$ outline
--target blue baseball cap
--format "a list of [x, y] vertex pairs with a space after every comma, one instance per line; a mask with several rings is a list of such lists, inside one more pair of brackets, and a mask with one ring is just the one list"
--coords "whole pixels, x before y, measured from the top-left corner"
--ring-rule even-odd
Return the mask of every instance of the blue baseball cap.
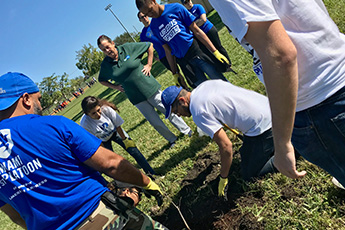
[[39, 88], [38, 87], [30, 78], [25, 75], [21, 73], [13, 72], [8, 72], [8, 73], [1, 76], [0, 77], [0, 111], [8, 108], [14, 104], [24, 93], [26, 93], [30, 94], [39, 92]]
[[170, 86], [164, 90], [161, 96], [161, 99], [164, 106], [166, 110], [165, 115], [165, 119], [166, 119], [170, 116], [173, 102], [174, 102], [178, 95], [182, 89], [182, 87], [172, 86]]

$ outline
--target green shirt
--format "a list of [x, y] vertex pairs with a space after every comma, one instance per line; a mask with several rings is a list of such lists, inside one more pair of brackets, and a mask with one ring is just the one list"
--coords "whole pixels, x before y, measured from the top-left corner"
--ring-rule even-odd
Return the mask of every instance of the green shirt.
[[132, 104], [137, 104], [148, 99], [149, 98], [160, 89], [161, 86], [153, 76], [146, 76], [141, 72], [143, 68], [143, 64], [141, 62], [142, 55], [147, 51], [151, 44], [152, 43], [146, 42], [142, 42], [138, 43], [127, 43], [123, 45], [116, 46], [118, 53], [118, 62], [109, 57], [105, 57], [101, 65], [101, 68], [99, 76], [99, 81], [103, 81], [114, 80], [117, 84], [121, 84], [124, 89], [126, 94], [128, 98]]

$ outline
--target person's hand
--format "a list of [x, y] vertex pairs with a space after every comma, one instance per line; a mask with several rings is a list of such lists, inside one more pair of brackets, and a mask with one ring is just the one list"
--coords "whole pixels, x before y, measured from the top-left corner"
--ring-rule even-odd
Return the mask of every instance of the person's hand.
[[279, 172], [291, 178], [295, 179], [304, 177], [306, 175], [306, 171], [297, 172], [296, 168], [295, 155], [293, 147], [291, 143], [292, 142], [288, 143], [286, 148], [279, 149], [276, 146], [273, 163]]
[[225, 63], [229, 65], [230, 65], [230, 63], [228, 59], [222, 54], [217, 50], [214, 52], [213, 53], [214, 55], [220, 62]]
[[180, 73], [179, 75], [179, 73], [175, 73], [174, 75], [173, 73], [173, 79], [176, 86], [181, 86], [179, 82]]
[[148, 64], [146, 64], [143, 68], [141, 72], [146, 76], [150, 76], [151, 75], [150, 71], [151, 71], [152, 66]]
[[187, 89], [190, 87], [188, 87], [186, 82], [185, 81], [183, 76], [179, 73], [175, 73], [174, 75], [173, 73], [174, 82], [176, 86], [181, 86], [185, 89]]
[[145, 190], [145, 196], [148, 192], [148, 194], [153, 196], [155, 197], [159, 207], [160, 206], [163, 204], [163, 196], [161, 191], [158, 185], [149, 178], [150, 181], [148, 185], [142, 188]]
[[134, 141], [130, 139], [127, 138], [123, 140], [124, 145], [125, 143], [125, 148], [126, 150], [131, 147], [136, 147], [136, 145]]
[[218, 196], [220, 197], [224, 197], [227, 190], [228, 180], [228, 178], [222, 178], [220, 175], [220, 178], [218, 186]]
[[118, 90], [121, 92], [125, 92], [125, 91], [122, 86], [123, 85], [117, 85], [114, 87], [117, 91]]

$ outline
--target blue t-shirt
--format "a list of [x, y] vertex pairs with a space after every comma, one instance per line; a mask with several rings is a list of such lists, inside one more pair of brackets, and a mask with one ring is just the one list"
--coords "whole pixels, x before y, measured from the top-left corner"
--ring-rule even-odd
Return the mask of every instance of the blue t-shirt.
[[160, 60], [166, 56], [164, 48], [163, 48], [161, 43], [158, 38], [154, 35], [149, 25], [148, 27], [144, 27], [140, 35], [140, 39], [142, 43], [143, 42], [147, 41], [152, 43], [154, 47], [154, 48], [157, 52]]
[[[199, 19], [202, 14], [206, 14], [206, 12], [204, 8], [201, 4], [193, 4], [193, 6], [190, 10], [189, 8], [189, 12], [195, 16], [197, 20], [198, 19]], [[206, 21], [200, 28], [205, 34], [213, 27], [213, 25], [207, 18]]]
[[42, 116], [30, 114], [6, 119], [0, 122], [0, 207], [7, 203], [17, 210], [25, 221], [29, 229], [73, 229], [90, 215], [96, 208], [99, 203], [101, 194], [107, 191], [106, 182], [98, 172], [82, 163], [91, 157], [100, 146], [101, 141], [74, 122], [61, 116]]
[[172, 54], [178, 58], [183, 58], [192, 44], [193, 42], [193, 35], [189, 28], [189, 27], [196, 19], [187, 9], [180, 4], [175, 3], [165, 5], [164, 11], [160, 17], [152, 19], [150, 26], [154, 34], [160, 40], [162, 44], [168, 44], [172, 50]]

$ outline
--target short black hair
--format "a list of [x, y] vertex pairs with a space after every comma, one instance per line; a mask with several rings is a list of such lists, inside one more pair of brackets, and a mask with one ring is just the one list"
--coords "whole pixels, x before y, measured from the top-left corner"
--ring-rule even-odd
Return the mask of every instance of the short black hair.
[[146, 0], [136, 0], [136, 5], [138, 10], [140, 10], [145, 4], [146, 6]]

